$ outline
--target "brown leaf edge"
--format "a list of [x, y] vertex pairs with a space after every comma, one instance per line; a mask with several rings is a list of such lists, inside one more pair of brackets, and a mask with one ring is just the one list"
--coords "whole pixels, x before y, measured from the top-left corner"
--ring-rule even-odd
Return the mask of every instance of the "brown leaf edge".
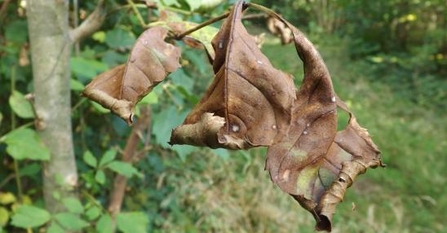
[[[347, 190], [353, 183], [357, 176], [366, 172], [367, 168], [375, 168], [379, 166], [383, 167], [386, 165], [381, 162], [381, 153], [376, 145], [375, 145], [366, 129], [362, 128], [357, 122], [356, 118], [343, 101], [338, 97], [336, 97], [337, 106], [348, 113], [350, 117], [348, 125], [344, 130], [337, 132], [334, 141], [331, 146], [337, 148], [331, 150], [340, 152], [342, 150], [352, 155], [354, 159], [350, 161], [344, 161], [338, 176], [326, 191], [325, 191], [317, 205], [311, 200], [306, 199], [303, 196], [290, 194], [294, 199], [298, 201], [301, 206], [311, 212], [317, 222], [315, 229], [319, 231], [331, 231], [332, 227], [332, 218], [335, 212], [337, 205], [342, 201]], [[302, 33], [279, 15], [269, 9], [259, 5], [251, 3], [247, 3], [249, 7], [253, 7], [266, 13], [271, 17], [274, 17], [286, 25], [290, 29], [295, 40], [303, 43], [308, 41]], [[305, 64], [312, 61], [305, 61], [307, 56], [304, 56], [301, 50], [297, 48], [298, 54]]]
[[[269, 146], [274, 139], [276, 134], [285, 130], [290, 120], [290, 112], [295, 99], [295, 87], [291, 76], [273, 67], [267, 57], [262, 54], [252, 36], [248, 34], [241, 21], [242, 15], [245, 8], [244, 1], [239, 1], [232, 9], [229, 15], [211, 42], [217, 53], [213, 63], [215, 76], [201, 100], [188, 115], [182, 125], [175, 128], [171, 134], [170, 144], [188, 144], [198, 146], [207, 146], [211, 148], [244, 149], [259, 146]], [[210, 132], [204, 132], [202, 122], [210, 117], [203, 115], [212, 113], [214, 118], [221, 118], [225, 125], [215, 134], [215, 128], [210, 128]], [[209, 137], [202, 137], [205, 133]]]
[[333, 145], [340, 151], [342, 150], [354, 156], [354, 159], [350, 161], [346, 161], [342, 163], [342, 168], [338, 176], [323, 195], [315, 209], [311, 211], [317, 221], [316, 230], [322, 230], [331, 231], [332, 227], [332, 218], [336, 211], [336, 206], [343, 201], [343, 198], [347, 190], [353, 183], [358, 175], [365, 173], [368, 168], [386, 167], [386, 166], [381, 159], [381, 153], [377, 146], [372, 140], [367, 130], [359, 125], [356, 118], [344, 102], [337, 97], [337, 106], [349, 114], [349, 119], [347, 127], [343, 130], [338, 132], [334, 140]]
[[131, 125], [133, 122], [134, 109], [137, 103], [145, 96], [170, 73], [180, 67], [179, 58], [180, 60], [180, 48], [166, 42], [165, 39], [169, 31], [166, 27], [156, 26], [148, 29], [139, 36], [131, 52], [127, 62], [102, 73], [94, 78], [85, 88], [81, 95], [86, 97], [100, 104], [104, 107], [110, 110]]

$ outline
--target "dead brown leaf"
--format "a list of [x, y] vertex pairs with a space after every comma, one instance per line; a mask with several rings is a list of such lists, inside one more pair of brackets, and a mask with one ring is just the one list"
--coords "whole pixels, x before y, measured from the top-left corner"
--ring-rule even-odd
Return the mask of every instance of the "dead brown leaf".
[[[268, 59], [262, 54], [252, 36], [248, 34], [241, 22], [242, 11], [244, 6], [243, 2], [239, 2], [233, 9], [212, 42], [216, 54], [213, 64], [215, 77], [204, 96], [187, 117], [182, 125], [174, 129], [171, 138], [171, 144], [183, 144], [194, 141], [194, 145], [206, 145], [213, 148], [220, 147], [234, 149], [244, 149], [256, 146], [272, 145], [277, 134], [286, 131], [290, 122], [292, 106], [295, 100], [295, 88], [291, 76], [273, 67]], [[208, 138], [205, 143], [191, 138], [202, 136], [187, 135], [191, 140], [185, 141], [181, 132], [185, 133], [184, 127], [199, 126], [203, 116], [210, 113], [224, 119], [224, 124], [213, 138]], [[195, 132], [198, 130], [188, 130], [188, 132]]]
[[[297, 99], [294, 108], [289, 133], [276, 143], [269, 147], [266, 164], [266, 169], [270, 171], [271, 178], [281, 189], [293, 197], [306, 209], [313, 214], [317, 222], [316, 229], [330, 231], [332, 227], [331, 220], [337, 204], [341, 202], [347, 189], [353, 182], [356, 176], [365, 172], [368, 167], [376, 167], [382, 164], [380, 158], [380, 152], [377, 147], [372, 141], [367, 131], [359, 126], [354, 116], [343, 102], [336, 96], [332, 86], [330, 75], [321, 57], [313, 44], [297, 29], [274, 12], [272, 15], [284, 23], [292, 32], [295, 46], [304, 66], [304, 80], [297, 94]], [[336, 132], [337, 120], [337, 105], [349, 113], [351, 117], [348, 126], [340, 132]]]
[[180, 53], [180, 49], [171, 44], [165, 42], [164, 40], [169, 30], [162, 27], [154, 27], [145, 31], [137, 40], [132, 50], [129, 58], [126, 64], [123, 64], [101, 74], [94, 78], [92, 82], [88, 84], [82, 94], [87, 97], [99, 103], [104, 107], [110, 109], [116, 114], [125, 120], [128, 124], [132, 124], [132, 118], [135, 105], [146, 95], [160, 82], [170, 73], [180, 67], [179, 61]]

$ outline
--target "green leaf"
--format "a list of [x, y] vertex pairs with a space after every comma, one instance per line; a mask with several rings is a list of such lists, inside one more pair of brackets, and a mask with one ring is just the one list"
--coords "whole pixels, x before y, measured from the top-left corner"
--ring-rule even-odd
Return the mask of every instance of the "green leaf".
[[163, 0], [162, 3], [166, 6], [174, 6], [179, 7], [182, 5], [177, 1], [179, 0]]
[[123, 29], [124, 28], [118, 27], [112, 30], [107, 32], [106, 34], [105, 43], [110, 47], [115, 49], [120, 48], [132, 48], [136, 40], [135, 36], [131, 31]]
[[106, 164], [114, 160], [116, 156], [116, 150], [112, 149], [111, 149], [107, 151], [106, 151], [100, 161], [99, 166], [100, 167], [101, 167]]
[[28, 26], [26, 20], [13, 20], [15, 21], [11, 21], [11, 23], [7, 23], [4, 29], [4, 35], [6, 40], [4, 41], [20, 44], [27, 42], [28, 30]]
[[23, 176], [28, 176], [32, 177], [37, 175], [41, 170], [42, 166], [40, 163], [34, 162], [36, 163], [32, 163], [24, 165], [20, 168], [20, 174], [23, 178]]
[[79, 230], [88, 226], [89, 226], [89, 223], [83, 220], [76, 214], [65, 212], [61, 213], [59, 213], [54, 216], [54, 219], [63, 227], [68, 230], [78, 231]]
[[90, 166], [94, 168], [96, 168], [97, 164], [97, 160], [90, 151], [86, 151], [83, 155], [83, 161]]
[[16, 213], [12, 216], [12, 220], [11, 225], [22, 228], [31, 228], [40, 226], [44, 224], [50, 220], [51, 216], [46, 210], [33, 206], [26, 205], [22, 205], [17, 208]]
[[103, 107], [99, 104], [93, 101], [89, 101], [93, 108], [95, 110], [100, 113], [109, 113], [110, 111], [110, 110]]
[[149, 93], [149, 94], [144, 97], [143, 98], [139, 103], [140, 104], [154, 104], [158, 103], [158, 95], [156, 93], [152, 92]]
[[89, 208], [88, 209], [85, 213], [85, 217], [86, 216], [89, 221], [90, 219], [90, 221], [95, 219], [99, 217], [101, 213], [101, 209], [98, 207], [94, 205]]
[[3, 207], [0, 207], [0, 227], [2, 227], [6, 226], [6, 225], [9, 220], [9, 213], [7, 209]]
[[48, 150], [40, 141], [35, 131], [27, 128], [20, 128], [10, 132], [1, 139], [0, 140], [7, 144], [6, 150], [14, 159], [23, 160], [21, 159], [44, 160], [49, 160], [50, 154]]
[[103, 43], [104, 42], [106, 37], [106, 33], [103, 31], [99, 31], [95, 32], [92, 36], [93, 39], [101, 43]]
[[119, 213], [116, 217], [117, 228], [122, 231], [126, 233], [140, 233], [147, 232], [147, 226], [149, 222], [147, 215], [141, 212], [130, 212], [126, 213]]
[[91, 79], [96, 76], [100, 73], [105, 71], [109, 69], [109, 67], [105, 64], [99, 61], [92, 59], [87, 59], [83, 57], [72, 57], [70, 60], [70, 64], [71, 72], [73, 72], [79, 78], [86, 78]]
[[16, 198], [13, 193], [9, 192], [0, 192], [0, 204], [5, 205], [6, 205], [16, 202]]
[[96, 231], [99, 233], [113, 233], [113, 223], [111, 218], [109, 214], [105, 214], [101, 216], [101, 217], [98, 221], [96, 225]]
[[175, 106], [170, 106], [165, 108], [159, 113], [154, 116], [153, 132], [158, 132], [155, 136], [155, 142], [164, 148], [172, 148], [168, 143], [169, 139], [170, 141], [171, 133], [172, 129], [181, 124], [184, 120], [188, 112], [178, 112]]
[[103, 55], [101, 61], [106, 64], [110, 67], [114, 67], [127, 62], [128, 56], [124, 54], [120, 53], [117, 52], [112, 50], [107, 50]]
[[69, 212], [77, 214], [80, 214], [84, 212], [84, 208], [82, 204], [77, 198], [69, 197], [68, 198], [64, 198], [63, 197], [62, 202]]
[[107, 165], [107, 169], [108, 168], [128, 178], [132, 177], [132, 175], [136, 175], [138, 174], [138, 170], [135, 168], [129, 163], [124, 162], [120, 161], [113, 161]]
[[53, 221], [51, 225], [48, 229], [47, 233], [64, 233], [66, 232], [60, 225]]
[[80, 91], [84, 90], [85, 86], [79, 81], [75, 79], [70, 79], [70, 86], [71, 90], [76, 91]]
[[193, 11], [199, 8], [200, 8], [201, 4], [202, 6], [202, 1], [200, 0], [185, 0], [188, 5], [189, 5], [190, 9], [190, 11]]
[[102, 185], [105, 183], [106, 178], [104, 173], [103, 170], [98, 170], [95, 175], [95, 178], [96, 182], [97, 182]]
[[9, 101], [10, 106], [16, 115], [17, 114], [19, 117], [24, 118], [32, 118], [34, 117], [34, 113], [31, 105], [29, 101], [27, 100], [26, 99], [24, 95], [17, 91], [13, 91], [12, 95], [10, 96]]

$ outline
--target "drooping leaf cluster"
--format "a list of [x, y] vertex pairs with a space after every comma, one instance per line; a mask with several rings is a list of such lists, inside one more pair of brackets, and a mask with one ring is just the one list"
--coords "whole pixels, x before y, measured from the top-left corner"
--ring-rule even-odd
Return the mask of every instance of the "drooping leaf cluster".
[[[341, 202], [348, 187], [353, 183], [356, 176], [365, 172], [367, 168], [381, 166], [380, 152], [365, 129], [358, 124], [356, 118], [334, 91], [329, 71], [315, 47], [298, 29], [274, 12], [259, 5], [249, 4], [239, 1], [231, 10], [221, 28], [211, 41], [212, 49], [208, 53], [214, 72], [214, 78], [201, 100], [188, 115], [182, 125], [174, 129], [171, 136], [170, 144], [187, 144], [214, 148], [245, 149], [261, 146], [268, 147], [265, 169], [269, 171], [272, 181], [295, 199], [314, 216], [317, 222], [316, 230], [331, 230], [331, 220], [337, 204]], [[186, 28], [184, 24], [169, 23], [168, 26], [157, 26], [149, 29], [139, 37], [126, 64], [121, 65], [98, 76], [84, 89], [84, 95], [111, 110], [130, 124], [135, 105], [171, 72], [179, 67], [180, 48], [164, 41], [168, 31], [179, 34], [178, 29]], [[290, 30], [298, 57], [302, 60], [304, 68], [304, 80], [298, 89], [294, 86], [293, 77], [273, 67], [269, 60], [259, 49], [254, 39], [247, 31], [241, 21], [244, 10], [250, 6], [261, 10], [277, 20]], [[348, 113], [350, 117], [347, 127], [337, 132], [337, 108]], [[198, 39], [203, 45], [208, 42]]]

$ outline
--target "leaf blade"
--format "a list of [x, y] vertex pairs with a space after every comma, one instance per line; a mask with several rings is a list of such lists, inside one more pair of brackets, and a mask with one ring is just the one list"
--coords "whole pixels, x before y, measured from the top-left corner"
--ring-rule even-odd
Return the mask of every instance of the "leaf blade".
[[116, 217], [117, 228], [122, 231], [126, 233], [141, 232], [147, 232], [147, 226], [148, 222], [149, 222], [147, 217], [144, 213], [140, 212], [129, 212], [125, 213], [119, 213]]
[[109, 109], [123, 119], [129, 124], [131, 124], [136, 104], [170, 73], [180, 67], [179, 59], [180, 57], [180, 49], [164, 41], [165, 37], [167, 36], [168, 30], [159, 26], [147, 30], [137, 39], [127, 62], [101, 74], [94, 78], [86, 87], [82, 93], [85, 96], [99, 103], [104, 107]]
[[11, 225], [18, 227], [25, 228], [31, 228], [40, 226], [44, 224], [50, 220], [51, 216], [49, 212], [43, 209], [34, 206], [26, 205], [22, 205], [17, 208], [16, 213], [12, 216], [12, 220]]
[[9, 99], [9, 104], [11, 108], [14, 112], [16, 114], [20, 117], [26, 119], [30, 118], [34, 118], [34, 113], [30, 102], [26, 99], [24, 95], [19, 92], [14, 90], [11, 95]]
[[71, 213], [66, 212], [62, 212], [55, 215], [54, 218], [61, 226], [68, 230], [78, 231], [85, 227], [89, 226], [89, 223], [80, 218], [79, 215]]
[[[262, 54], [252, 36], [248, 34], [241, 21], [242, 12], [244, 7], [243, 1], [239, 1], [232, 10], [219, 31], [213, 39], [212, 44], [216, 54], [212, 65], [215, 75], [213, 82], [208, 88], [206, 93], [181, 125], [172, 132], [171, 143], [175, 144], [192, 143], [199, 146], [207, 146], [213, 148], [245, 149], [257, 146], [267, 146], [273, 143], [277, 134], [287, 130], [291, 109], [296, 97], [294, 84], [291, 76], [273, 67], [267, 57]], [[223, 118], [224, 125], [220, 128], [215, 136], [203, 138], [203, 134], [214, 135], [215, 127], [210, 127], [212, 131], [203, 133], [207, 123], [206, 119], [210, 119], [207, 114]]]
[[43, 143], [41, 143], [38, 136], [35, 131], [27, 128], [21, 128], [11, 131], [7, 134], [1, 139], [7, 146], [6, 151], [14, 158], [20, 160], [26, 159], [39, 160], [49, 160], [50, 156], [50, 153]]

